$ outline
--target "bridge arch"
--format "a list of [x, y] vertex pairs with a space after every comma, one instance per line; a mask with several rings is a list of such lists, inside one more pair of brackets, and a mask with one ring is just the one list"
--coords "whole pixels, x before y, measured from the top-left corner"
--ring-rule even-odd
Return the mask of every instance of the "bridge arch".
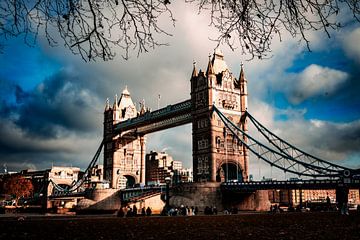
[[229, 162], [222, 162], [218, 168], [216, 174], [216, 181], [218, 182], [235, 181], [242, 182], [243, 180], [243, 171], [240, 164], [236, 162], [231, 161]]
[[135, 175], [131, 173], [125, 173], [121, 175], [120, 175], [117, 180], [117, 184], [116, 188], [119, 189], [130, 188], [135, 186], [135, 184], [139, 183], [138, 177]]

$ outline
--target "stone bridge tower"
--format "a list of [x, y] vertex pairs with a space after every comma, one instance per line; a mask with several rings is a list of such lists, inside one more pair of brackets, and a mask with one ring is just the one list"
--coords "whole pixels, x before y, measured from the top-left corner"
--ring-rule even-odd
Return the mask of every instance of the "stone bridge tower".
[[218, 182], [233, 180], [242, 181], [248, 181], [248, 149], [229, 132], [225, 128], [223, 123], [217, 115], [212, 113], [212, 106], [214, 105], [222, 111], [227, 117], [244, 130], [247, 131], [247, 121], [242, 123], [241, 118], [247, 109], [247, 81], [245, 80], [243, 67], [241, 67], [239, 79], [235, 78], [228, 68], [221, 50], [216, 49], [212, 57], [210, 55], [206, 72], [201, 71], [197, 72], [195, 62], [191, 78], [191, 97], [193, 109], [192, 112], [193, 118], [192, 122], [193, 140], [193, 173], [195, 182], [205, 181]]
[[114, 135], [113, 130], [115, 124], [137, 116], [138, 114], [136, 107], [131, 98], [130, 93], [126, 87], [122, 93], [119, 101], [116, 94], [114, 103], [112, 107], [110, 105], [108, 100], [106, 104], [104, 114], [104, 179], [109, 181], [112, 188], [120, 189], [128, 186], [132, 186], [137, 183], [145, 183], [145, 163], [146, 141], [145, 136], [126, 135], [126, 133], [119, 135]]

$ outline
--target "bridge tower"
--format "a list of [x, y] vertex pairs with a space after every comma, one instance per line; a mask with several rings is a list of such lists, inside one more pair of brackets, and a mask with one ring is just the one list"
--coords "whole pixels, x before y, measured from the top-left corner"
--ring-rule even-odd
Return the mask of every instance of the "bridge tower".
[[209, 60], [206, 72], [201, 71], [197, 72], [195, 62], [191, 78], [191, 99], [193, 108], [192, 110], [193, 164], [194, 182], [204, 181], [219, 182], [233, 180], [244, 181], [248, 181], [248, 149], [229, 132], [216, 114], [212, 114], [212, 106], [214, 105], [221, 110], [233, 122], [246, 131], [247, 131], [247, 122], [242, 117], [247, 109], [247, 84], [242, 64], [239, 79], [235, 78], [228, 68], [221, 50], [216, 49], [213, 55], [209, 56]]
[[138, 114], [136, 107], [131, 98], [130, 93], [126, 87], [123, 91], [119, 101], [116, 94], [113, 106], [111, 107], [108, 100], [105, 107], [104, 116], [104, 179], [109, 181], [112, 188], [121, 189], [139, 183], [145, 183], [145, 164], [146, 142], [145, 136], [139, 136], [131, 134], [122, 133], [121, 135], [115, 135], [113, 130], [115, 124], [137, 116]]

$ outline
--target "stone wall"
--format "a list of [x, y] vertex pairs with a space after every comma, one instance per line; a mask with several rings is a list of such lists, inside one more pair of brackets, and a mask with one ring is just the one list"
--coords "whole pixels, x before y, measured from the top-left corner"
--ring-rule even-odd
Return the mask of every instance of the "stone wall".
[[220, 183], [208, 182], [204, 183], [194, 183], [182, 184], [175, 187], [170, 191], [170, 205], [175, 206], [180, 206], [182, 205], [191, 207], [192, 206], [197, 206], [201, 211], [207, 206], [211, 207], [215, 206], [220, 211], [234, 207], [238, 208], [239, 210], [262, 211], [268, 211], [270, 208], [270, 202], [269, 202], [267, 190], [261, 190], [254, 193], [245, 193], [241, 194], [237, 193], [232, 193], [228, 194], [221, 191], [220, 187]]
[[120, 201], [119, 190], [115, 189], [96, 189], [92, 191], [91, 191], [87, 197], [89, 199], [93, 201], [93, 204], [90, 205], [86, 207], [87, 209], [96, 210], [116, 210], [120, 208]]

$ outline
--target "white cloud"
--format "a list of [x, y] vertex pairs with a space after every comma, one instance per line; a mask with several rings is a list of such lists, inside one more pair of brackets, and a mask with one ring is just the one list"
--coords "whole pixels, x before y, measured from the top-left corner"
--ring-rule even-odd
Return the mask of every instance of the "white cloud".
[[331, 94], [337, 90], [340, 86], [343, 83], [347, 80], [348, 74], [342, 71], [320, 66], [315, 64], [312, 64], [306, 68], [299, 74], [295, 78], [291, 79], [292, 82], [288, 82], [289, 86], [286, 87], [289, 89], [288, 96], [289, 100], [293, 103], [297, 104], [311, 97], [319, 95], [326, 95]]
[[344, 37], [343, 44], [343, 46], [347, 55], [359, 63], [360, 63], [360, 49], [359, 45], [360, 41], [360, 28], [357, 28]]

